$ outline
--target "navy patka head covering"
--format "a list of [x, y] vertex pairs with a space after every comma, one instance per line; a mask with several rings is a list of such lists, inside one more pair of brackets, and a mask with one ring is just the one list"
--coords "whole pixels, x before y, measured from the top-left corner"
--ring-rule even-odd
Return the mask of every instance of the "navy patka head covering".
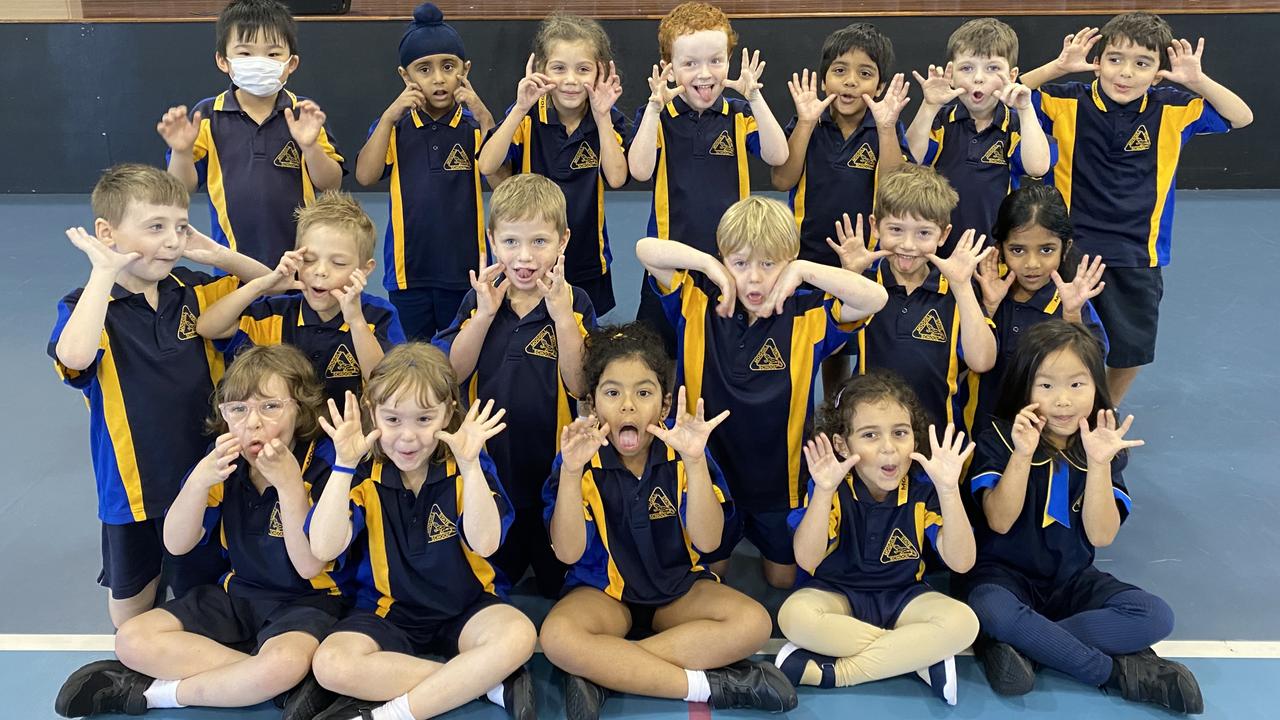
[[413, 61], [426, 56], [440, 54], [451, 54], [465, 60], [466, 56], [462, 39], [455, 29], [443, 21], [443, 14], [435, 4], [427, 2], [416, 7], [413, 14], [414, 20], [402, 38], [399, 47], [400, 66], [407, 68]]

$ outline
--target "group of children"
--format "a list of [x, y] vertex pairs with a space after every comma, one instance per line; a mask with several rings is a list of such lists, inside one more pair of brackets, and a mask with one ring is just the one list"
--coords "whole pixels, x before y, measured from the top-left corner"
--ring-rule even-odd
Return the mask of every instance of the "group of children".
[[[948, 63], [914, 75], [925, 97], [909, 129], [898, 121], [909, 91], [888, 39], [869, 23], [852, 24], [826, 38], [819, 72], [792, 74], [795, 118], [783, 129], [762, 96], [763, 61], [744, 47], [736, 80], [728, 78], [738, 39], [724, 13], [705, 3], [683, 3], [662, 19], [648, 102], [629, 129], [608, 37], [592, 20], [559, 14], [541, 23], [514, 103], [498, 123], [471, 86], [465, 45], [432, 4], [419, 6], [398, 50], [405, 88], [371, 127], [355, 168], [362, 185], [390, 177], [390, 214], [383, 254], [389, 303], [364, 291], [375, 264], [376, 229], [356, 201], [335, 191], [345, 170], [319, 105], [283, 88], [297, 64], [295, 24], [277, 0], [233, 0], [217, 21], [217, 59], [233, 86], [213, 99], [167, 111], [157, 128], [169, 146], [168, 169], [118, 165], [101, 177], [92, 196], [95, 227], [66, 233], [93, 265], [86, 284], [63, 298], [48, 349], [62, 378], [86, 396], [117, 660], [90, 663], [67, 679], [55, 703], [64, 717], [193, 705], [241, 707], [275, 699], [287, 719], [428, 718], [483, 696], [520, 720], [538, 716], [528, 662], [536, 642], [563, 673], [567, 717], [594, 719], [611, 691], [781, 712], [797, 706], [796, 686], [840, 687], [916, 672], [948, 704], [957, 702], [954, 656], [972, 643], [994, 690], [1029, 693], [1041, 666], [1126, 697], [1193, 714], [1204, 708], [1194, 676], [1149, 648], [1172, 631], [1172, 610], [1157, 597], [1093, 568], [1095, 548], [1110, 545], [1132, 505], [1124, 482], [1133, 419], [1115, 411], [1137, 368], [1152, 361], [1162, 265], [1167, 263], [1177, 154], [1189, 136], [1247, 125], [1250, 109], [1201, 70], [1200, 53], [1156, 16], [1134, 12], [1066, 37], [1058, 59], [1018, 79], [1016, 34], [994, 18], [965, 22], [948, 41]], [[654, 181], [649, 233], [634, 248], [646, 271], [636, 323], [597, 327], [614, 303], [603, 194], [633, 179]], [[759, 548], [768, 584], [793, 590], [776, 618], [788, 642], [772, 663], [752, 660], [774, 627], [764, 606], [720, 581], [741, 538]], [[540, 628], [506, 601], [508, 587], [532, 570], [538, 592], [557, 601]], [[748, 153], [763, 158], [790, 205], [749, 194]], [[212, 238], [189, 226], [188, 193], [203, 183], [211, 196]], [[951, 598], [925, 583], [926, 570], [952, 571]], [[1043, 84], [1077, 70], [1096, 73], [1093, 84]], [[183, 258], [216, 268], [214, 275], [176, 265]], [[495, 188], [485, 217], [481, 175]]]

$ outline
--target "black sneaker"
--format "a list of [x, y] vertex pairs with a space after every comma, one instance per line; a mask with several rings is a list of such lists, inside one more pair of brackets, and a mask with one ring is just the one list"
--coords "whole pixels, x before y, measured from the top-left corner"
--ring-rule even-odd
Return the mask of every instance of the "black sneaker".
[[1182, 664], [1160, 657], [1149, 649], [1139, 653], [1112, 657], [1116, 671], [1114, 685], [1103, 686], [1108, 690], [1117, 690], [1121, 696], [1128, 700], [1156, 704], [1173, 711], [1188, 714], [1199, 714], [1204, 712], [1203, 698], [1199, 685], [1191, 671]]
[[794, 709], [798, 702], [795, 688], [778, 667], [771, 663], [744, 660], [723, 668], [705, 671], [711, 690], [710, 705], [715, 708], [748, 708], [764, 710], [776, 713]]
[[598, 720], [601, 708], [608, 695], [607, 690], [582, 677], [566, 673], [564, 681], [564, 695], [566, 720]]
[[386, 703], [385, 702], [361, 700], [347, 696], [338, 696], [327, 709], [315, 716], [313, 720], [351, 720], [356, 717], [368, 720], [372, 718], [372, 710]]
[[1033, 689], [1035, 682], [1035, 670], [1030, 660], [1017, 650], [1007, 643], [987, 639], [974, 644], [975, 654], [981, 663], [990, 687], [998, 694], [1004, 696], [1018, 696], [1027, 694]]
[[117, 660], [105, 660], [91, 663], [73, 672], [64, 683], [55, 699], [55, 712], [64, 717], [73, 718], [105, 713], [122, 713], [130, 715], [140, 715], [148, 711], [144, 692], [155, 679], [129, 669]]
[[332, 705], [337, 698], [336, 694], [322, 687], [310, 672], [299, 685], [287, 693], [282, 708], [282, 720], [312, 720]]
[[533, 679], [527, 666], [523, 665], [504, 680], [502, 689], [504, 707], [512, 720], [536, 720], [536, 699]]

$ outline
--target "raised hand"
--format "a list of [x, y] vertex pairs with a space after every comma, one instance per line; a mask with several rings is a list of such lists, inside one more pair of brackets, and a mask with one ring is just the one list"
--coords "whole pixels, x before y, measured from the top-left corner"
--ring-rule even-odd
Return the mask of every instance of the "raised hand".
[[808, 441], [803, 449], [807, 465], [816, 487], [825, 491], [834, 491], [860, 460], [860, 455], [854, 454], [842, 461], [835, 454], [831, 441], [825, 433], [819, 433], [815, 438]]
[[983, 296], [982, 301], [989, 314], [993, 314], [1005, 298], [1016, 280], [1016, 276], [1012, 271], [1008, 271], [1002, 279], [999, 274], [999, 262], [996, 253], [991, 253], [982, 259], [976, 270], [976, 277]]
[[1189, 40], [1185, 39], [1174, 40], [1167, 49], [1170, 65], [1169, 70], [1161, 70], [1156, 73], [1158, 78], [1178, 83], [1191, 88], [1204, 79], [1202, 64], [1202, 58], [1205, 42], [1204, 37], [1199, 39], [1194, 51]]
[[510, 278], [504, 277], [502, 281], [495, 286], [494, 281], [506, 269], [502, 263], [496, 263], [482, 269], [478, 277], [474, 270], [469, 271], [470, 286], [476, 291], [477, 315], [490, 318], [494, 316], [501, 304], [510, 285]]
[[548, 269], [544, 276], [535, 281], [535, 285], [546, 303], [548, 314], [554, 323], [572, 317], [573, 307], [573, 296], [571, 287], [564, 277], [564, 268], [565, 258], [561, 253], [552, 268]]
[[297, 278], [297, 274], [301, 267], [306, 250], [306, 246], [283, 253], [276, 267], [269, 273], [254, 281], [261, 289], [261, 294], [266, 295], [280, 294], [292, 290], [304, 288], [304, 284]]
[[894, 75], [880, 101], [875, 101], [870, 95], [864, 94], [862, 98], [864, 103], [873, 116], [878, 126], [884, 128], [893, 128], [896, 124], [901, 112], [908, 104], [910, 99], [907, 94], [911, 84], [907, 83], [902, 72]]
[[186, 229], [187, 239], [183, 251], [183, 257], [194, 262], [211, 266], [217, 266], [219, 258], [226, 251], [225, 247], [219, 244], [210, 237], [188, 225]]
[[597, 78], [596, 82], [585, 86], [593, 115], [598, 118], [605, 118], [609, 116], [612, 109], [622, 94], [622, 85], [614, 62], [610, 61], [606, 70], [604, 63], [598, 63]]
[[525, 75], [518, 84], [515, 108], [519, 113], [527, 113], [538, 101], [542, 97], [558, 86], [548, 75], [534, 71], [534, 55], [530, 54], [526, 64]]
[[321, 414], [317, 418], [321, 427], [331, 439], [335, 450], [335, 461], [338, 466], [355, 467], [372, 448], [374, 442], [381, 436], [381, 431], [376, 429], [367, 434], [363, 434], [362, 416], [355, 394], [348, 390], [344, 396], [345, 412], [340, 412], [335, 401], [330, 397], [327, 402], [331, 422]]
[[796, 261], [792, 261], [786, 266], [778, 277], [765, 301], [760, 316], [765, 317], [781, 313], [787, 300], [794, 295], [798, 288], [805, 282], [801, 265]]
[[1091, 261], [1090, 256], [1085, 255], [1081, 260], [1073, 280], [1069, 283], [1065, 282], [1057, 270], [1053, 271], [1051, 277], [1057, 288], [1064, 315], [1079, 313], [1087, 301], [1099, 295], [1105, 287], [1105, 283], [1101, 279], [1106, 268], [1100, 255], [1094, 256]]
[[1087, 417], [1080, 419], [1080, 435], [1088, 460], [1095, 463], [1110, 463], [1120, 451], [1145, 445], [1143, 440], [1126, 440], [1125, 436], [1131, 428], [1134, 419], [1134, 415], [1127, 416], [1121, 425], [1117, 428], [1115, 410], [1098, 410], [1096, 426], [1090, 431]]
[[140, 253], [134, 252], [123, 253], [115, 249], [113, 245], [104, 242], [91, 235], [82, 227], [74, 227], [66, 230], [66, 235], [70, 241], [88, 257], [94, 270], [109, 273], [114, 277], [131, 263], [141, 257]]
[[732, 275], [724, 265], [717, 261], [712, 261], [705, 274], [712, 282], [716, 284], [720, 292], [720, 296], [717, 301], [716, 313], [719, 317], [731, 317], [735, 309], [737, 300], [736, 291], [736, 283]]
[[579, 418], [562, 429], [560, 439], [562, 466], [580, 470], [596, 453], [602, 447], [608, 445], [609, 424], [599, 425], [597, 417], [593, 416]]
[[446, 443], [452, 452], [455, 459], [459, 465], [475, 464], [486, 441], [500, 433], [506, 428], [506, 423], [501, 422], [506, 409], [493, 410], [494, 401], [490, 398], [481, 410], [479, 399], [473, 402], [458, 430], [452, 433], [442, 430], [436, 431], [435, 438]]
[[202, 458], [190, 474], [187, 482], [197, 483], [197, 487], [210, 488], [226, 480], [236, 468], [235, 460], [241, 451], [240, 443], [233, 434], [228, 432], [222, 434], [216, 439], [214, 448]]
[[752, 101], [758, 99], [760, 90], [763, 86], [760, 82], [766, 63], [759, 59], [759, 49], [752, 54], [744, 47], [742, 53], [742, 62], [738, 78], [726, 81], [724, 86], [738, 92], [745, 100]]
[[953, 64], [949, 62], [944, 66], [929, 65], [927, 72], [927, 77], [923, 77], [917, 72], [913, 70], [913, 75], [921, 87], [923, 98], [923, 103], [935, 106], [944, 106], [965, 93], [965, 89], [953, 87]]
[[1040, 403], [1031, 403], [1019, 411], [1012, 422], [1012, 437], [1014, 444], [1014, 454], [1027, 459], [1031, 459], [1039, 445], [1040, 438], [1046, 423], [1045, 418], [1037, 413]]
[[1102, 37], [1099, 33], [1099, 28], [1086, 26], [1075, 33], [1069, 34], [1064, 37], [1062, 49], [1059, 56], [1053, 61], [1060, 73], [1067, 74], [1081, 72], [1091, 72], [1095, 69], [1096, 65], [1088, 59], [1089, 52]]
[[383, 113], [383, 119], [389, 123], [396, 123], [408, 112], [412, 110], [419, 110], [425, 108], [427, 104], [425, 94], [417, 84], [411, 82], [406, 84], [404, 89]]
[[975, 241], [975, 230], [969, 228], [961, 237], [956, 247], [948, 258], [944, 259], [932, 253], [927, 255], [928, 260], [936, 266], [953, 286], [959, 286], [970, 282], [978, 266], [983, 259], [994, 252], [994, 247], [984, 247], [986, 235], [978, 236]]
[[457, 103], [465, 107], [475, 115], [478, 109], [485, 107], [475, 91], [469, 80], [465, 75], [460, 78], [459, 86], [454, 92], [454, 98]]
[[651, 76], [647, 79], [651, 93], [648, 102], [662, 107], [684, 92], [686, 88], [682, 85], [672, 87], [674, 80], [674, 66], [664, 61], [657, 65], [652, 66]]
[[302, 486], [302, 470], [297, 460], [289, 449], [277, 438], [264, 445], [255, 462], [255, 466], [267, 483], [278, 488], [294, 485]]
[[826, 238], [827, 244], [837, 253], [843, 269], [860, 274], [871, 266], [876, 260], [891, 255], [890, 251], [883, 250], [873, 251], [869, 250], [864, 239], [863, 228], [863, 216], [859, 213], [855, 224], [845, 212], [835, 226], [838, 242], [833, 241], [830, 237]]
[[349, 284], [343, 287], [330, 290], [330, 295], [336, 299], [345, 322], [349, 325], [365, 323], [361, 299], [362, 293], [367, 283], [367, 276], [364, 270], [354, 269], [349, 277]]
[[297, 115], [296, 120], [293, 112], [287, 110], [283, 113], [291, 135], [301, 149], [308, 149], [315, 145], [324, 126], [327, 116], [313, 100], [303, 100], [296, 105], [294, 109]]
[[198, 111], [188, 118], [186, 106], [179, 106], [168, 109], [155, 129], [173, 152], [191, 152], [198, 137], [200, 129], [201, 115]]
[[804, 69], [802, 74], [793, 73], [792, 78], [787, 84], [792, 97], [796, 112], [798, 122], [805, 123], [817, 123], [823, 113], [838, 96], [829, 94], [825, 99], [818, 99], [818, 73]]
[[686, 411], [686, 389], [682, 385], [677, 392], [678, 398], [675, 426], [669, 429], [662, 425], [650, 424], [647, 428], [648, 432], [664, 442], [667, 446], [675, 450], [686, 461], [700, 461], [704, 456], [707, 439], [712, 431], [731, 414], [727, 409], [715, 417], [708, 420], [704, 416], [704, 404], [701, 398], [697, 401], [695, 414], [691, 415]]
[[995, 93], [999, 101], [1008, 107], [1015, 110], [1026, 110], [1032, 107], [1031, 100], [1032, 90], [1026, 86], [1019, 83], [1009, 83]]
[[973, 442], [965, 443], [965, 433], [956, 431], [953, 423], [948, 423], [940, 441], [937, 435], [935, 426], [930, 425], [929, 432], [931, 454], [929, 459], [916, 452], [911, 453], [911, 459], [919, 463], [939, 491], [948, 491], [957, 492], [965, 460], [971, 455], [975, 447]]

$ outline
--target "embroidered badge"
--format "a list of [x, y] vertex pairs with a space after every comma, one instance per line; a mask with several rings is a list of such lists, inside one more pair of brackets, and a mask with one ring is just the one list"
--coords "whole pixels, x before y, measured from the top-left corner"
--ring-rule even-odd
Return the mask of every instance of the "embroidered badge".
[[280, 513], [280, 506], [277, 501], [272, 511], [269, 522], [268, 535], [272, 537], [284, 538], [284, 530]]
[[197, 319], [195, 314], [185, 304], [181, 311], [177, 333], [178, 340], [189, 340], [196, 339], [198, 336], [196, 329]]
[[874, 151], [869, 144], [863, 143], [859, 148], [852, 156], [848, 162], [847, 167], [859, 169], [870, 170], [876, 169], [877, 163], [877, 157]]
[[944, 326], [936, 309], [930, 309], [917, 325], [911, 334], [913, 338], [927, 341], [945, 343], [948, 339]]
[[599, 159], [588, 143], [584, 141], [580, 146], [569, 167], [574, 170], [591, 169], [599, 167]]
[[465, 151], [460, 144], [455, 144], [446, 158], [444, 162], [444, 169], [451, 171], [468, 171], [472, 169], [472, 162], [470, 157]]
[[710, 147], [708, 152], [713, 155], [732, 157], [735, 156], [735, 151], [733, 139], [727, 130], [723, 130]]
[[661, 487], [655, 487], [648, 499], [649, 517], [650, 521], [670, 518], [676, 516], [676, 509]]
[[920, 554], [914, 545], [900, 529], [895, 528], [891, 534], [882, 552], [880, 563], [885, 564], [907, 560], [916, 560], [920, 558]]
[[457, 528], [455, 523], [447, 518], [437, 503], [433, 505], [428, 516], [427, 530], [429, 544], [451, 538], [457, 535]]
[[342, 378], [359, 377], [361, 373], [358, 363], [355, 357], [345, 344], [340, 344], [326, 367], [326, 378]]
[[770, 371], [785, 370], [787, 366], [777, 346], [772, 338], [768, 338], [759, 350], [750, 364], [750, 369], [754, 371]]
[[525, 346], [525, 353], [537, 356], [552, 360], [558, 359], [558, 349], [556, 337], [552, 325], [547, 325]]
[[301, 155], [297, 147], [292, 140], [289, 140], [277, 155], [274, 160], [274, 165], [278, 167], [292, 169], [301, 169]]
[[1143, 125], [1139, 125], [1123, 149], [1127, 152], [1139, 152], [1151, 149], [1151, 140], [1147, 128]]
[[1002, 140], [997, 140], [987, 151], [981, 159], [982, 163], [997, 165], [1006, 165], [1007, 163], [1005, 156], [1004, 144]]

